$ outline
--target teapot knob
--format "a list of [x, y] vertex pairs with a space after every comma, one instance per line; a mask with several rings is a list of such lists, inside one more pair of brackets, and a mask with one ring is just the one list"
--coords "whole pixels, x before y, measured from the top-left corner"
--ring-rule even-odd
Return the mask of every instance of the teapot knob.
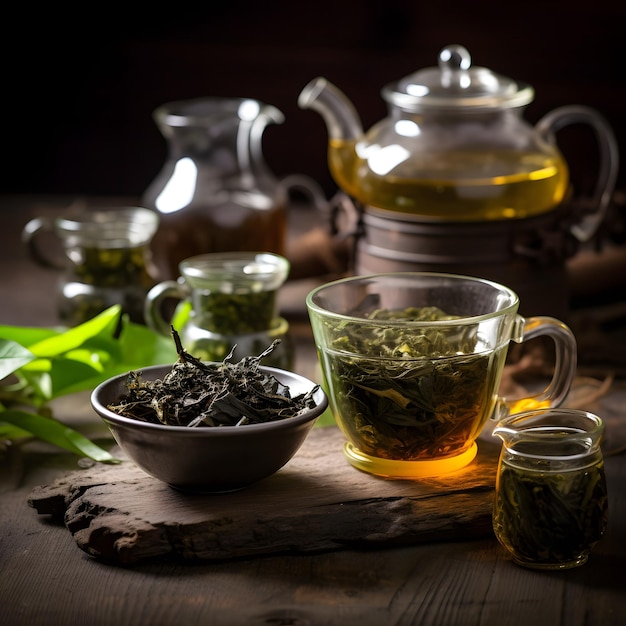
[[471, 56], [467, 49], [460, 45], [449, 45], [442, 49], [439, 55], [439, 67], [442, 72], [466, 71], [470, 69], [471, 65]]

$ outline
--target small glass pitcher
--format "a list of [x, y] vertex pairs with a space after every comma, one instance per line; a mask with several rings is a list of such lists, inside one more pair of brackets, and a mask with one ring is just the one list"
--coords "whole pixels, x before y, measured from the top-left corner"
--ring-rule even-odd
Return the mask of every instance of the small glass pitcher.
[[587, 561], [589, 553], [606, 531], [608, 516], [608, 502], [603, 459], [600, 444], [605, 424], [597, 415], [580, 410], [557, 408], [547, 408], [526, 412], [501, 420], [492, 433], [504, 441], [499, 461], [493, 515], [493, 526], [497, 539], [511, 554], [516, 564], [537, 569], [565, 569], [582, 565]]
[[[143, 323], [143, 304], [147, 293], [157, 280], [157, 273], [152, 261], [150, 244], [159, 224], [158, 213], [142, 207], [124, 207], [111, 209], [85, 210], [73, 216], [51, 217], [38, 217], [31, 220], [24, 227], [22, 237], [32, 259], [41, 266], [64, 271], [59, 288], [58, 314], [61, 321], [69, 326], [75, 326], [90, 319], [110, 306], [120, 304], [133, 322]], [[45, 245], [45, 236], [52, 233], [61, 242], [62, 254], [58, 253], [51, 244]]]
[[[182, 261], [179, 266], [180, 276], [177, 281], [168, 280], [155, 285], [149, 292], [145, 300], [145, 318], [149, 327], [166, 336], [170, 336], [172, 326], [179, 332], [184, 349], [195, 357], [205, 361], [221, 362], [232, 352], [231, 361], [236, 362], [247, 356], [258, 356], [269, 348], [275, 340], [281, 340], [270, 354], [265, 357], [262, 364], [290, 370], [293, 364], [293, 354], [288, 321], [277, 314], [277, 295], [289, 272], [289, 262], [283, 256], [262, 252], [229, 252], [198, 255]], [[168, 300], [178, 301], [178, 305], [170, 321], [166, 320], [166, 304]]]

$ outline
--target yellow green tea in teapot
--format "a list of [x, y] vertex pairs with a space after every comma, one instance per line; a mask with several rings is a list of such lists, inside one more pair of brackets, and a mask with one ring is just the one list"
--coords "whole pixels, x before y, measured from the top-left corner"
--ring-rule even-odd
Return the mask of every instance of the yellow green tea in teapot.
[[495, 148], [480, 152], [461, 149], [446, 153], [430, 153], [416, 154], [388, 172], [379, 173], [374, 170], [377, 156], [368, 150], [367, 159], [359, 156], [355, 140], [330, 140], [328, 156], [331, 173], [340, 186], [362, 203], [381, 209], [453, 221], [494, 220], [531, 217], [552, 210], [564, 200], [568, 183], [568, 168], [560, 154]]

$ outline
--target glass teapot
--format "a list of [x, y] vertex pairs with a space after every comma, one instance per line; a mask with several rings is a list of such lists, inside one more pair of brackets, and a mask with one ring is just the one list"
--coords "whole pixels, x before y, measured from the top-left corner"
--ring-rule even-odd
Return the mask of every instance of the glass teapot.
[[365, 133], [354, 107], [342, 92], [323, 78], [314, 79], [299, 93], [299, 107], [314, 109], [324, 117], [329, 133], [328, 160], [330, 171], [339, 187], [362, 204], [387, 212], [418, 215], [429, 221], [468, 222], [519, 219], [547, 213], [567, 199], [570, 171], [556, 144], [554, 133], [567, 124], [584, 123], [593, 126], [600, 146], [600, 165], [594, 202], [597, 211], [574, 226], [575, 236], [582, 241], [591, 239], [604, 216], [615, 184], [618, 163], [616, 141], [608, 124], [595, 110], [580, 106], [564, 106], [549, 113], [533, 127], [523, 119], [522, 113], [534, 96], [534, 88], [504, 77], [482, 67], [472, 67], [470, 53], [461, 45], [449, 45], [439, 53], [439, 66], [423, 69], [383, 88], [382, 95], [389, 105], [389, 115]]

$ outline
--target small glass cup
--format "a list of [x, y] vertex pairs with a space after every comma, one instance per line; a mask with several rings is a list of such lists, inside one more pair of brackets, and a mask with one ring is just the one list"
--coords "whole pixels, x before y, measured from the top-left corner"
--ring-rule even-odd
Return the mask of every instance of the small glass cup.
[[[158, 213], [142, 207], [115, 208], [82, 210], [73, 215], [57, 217], [38, 217], [29, 221], [23, 229], [22, 238], [32, 259], [40, 266], [64, 271], [58, 291], [58, 317], [67, 326], [74, 326], [87, 321], [110, 306], [119, 304], [133, 322], [144, 323], [143, 306], [145, 296], [157, 280], [157, 271], [152, 261], [151, 241], [159, 226]], [[60, 245], [60, 251], [45, 238], [50, 233]]]
[[537, 569], [566, 569], [582, 565], [607, 528], [608, 504], [603, 458], [600, 446], [604, 425], [600, 417], [588, 412], [574, 409], [548, 408], [521, 413], [500, 421], [493, 432], [502, 439], [503, 445], [499, 460], [493, 514], [493, 529], [498, 540], [509, 552], [516, 564]]
[[[560, 321], [550, 317], [523, 318], [517, 314], [519, 299], [511, 289], [488, 280], [464, 276], [416, 272], [401, 272], [348, 278], [321, 285], [308, 294], [306, 301], [332, 411], [347, 440], [344, 451], [350, 463], [357, 468], [381, 476], [404, 478], [433, 476], [464, 467], [478, 454], [476, 440], [489, 418], [498, 420], [519, 406], [556, 406], [564, 400], [576, 372], [576, 342], [571, 330]], [[520, 342], [545, 334], [554, 340], [556, 359], [553, 379], [542, 392], [512, 403], [497, 394], [510, 341]]]
[[[287, 321], [278, 314], [277, 303], [278, 291], [288, 276], [289, 262], [280, 255], [264, 252], [228, 252], [199, 255], [186, 259], [179, 264], [180, 276], [177, 281], [164, 281], [154, 286], [146, 296], [144, 309], [147, 325], [167, 337], [171, 334], [170, 326], [174, 325], [179, 332], [185, 350], [197, 358], [207, 361], [219, 362], [224, 360], [232, 350], [231, 360], [238, 361], [247, 356], [257, 356], [269, 348], [274, 341], [280, 340], [269, 355], [265, 356], [262, 364], [289, 370], [293, 367], [293, 350]], [[164, 306], [167, 300], [178, 301], [178, 307], [171, 320], [167, 321]]]

